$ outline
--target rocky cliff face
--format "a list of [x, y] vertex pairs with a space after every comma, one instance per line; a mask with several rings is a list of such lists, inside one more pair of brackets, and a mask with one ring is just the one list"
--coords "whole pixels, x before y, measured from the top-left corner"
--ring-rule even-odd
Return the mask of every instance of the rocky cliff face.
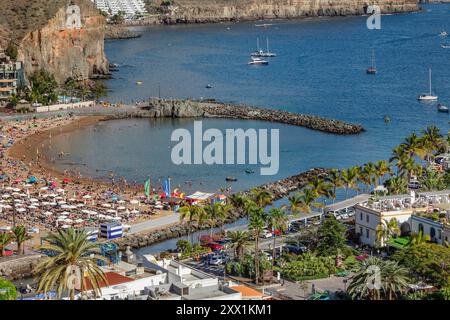
[[358, 15], [365, 14], [365, 8], [369, 5], [379, 5], [381, 9], [382, 13], [392, 13], [409, 12], [418, 10], [417, 0], [373, 0], [369, 1], [359, 0], [217, 0], [213, 1], [207, 0], [174, 0], [173, 5], [166, 8], [166, 13], [161, 15], [161, 21], [168, 24], [175, 23], [190, 23], [264, 19], [281, 18], [289, 18], [323, 16], [331, 16]]
[[[62, 82], [71, 76], [86, 79], [95, 74], [103, 74], [108, 72], [108, 63], [104, 51], [105, 18], [99, 13], [90, 0], [23, 0], [9, 1], [0, 5], [0, 29], [19, 47], [19, 59], [23, 61], [27, 76], [38, 69], [43, 68], [53, 73], [58, 81]], [[6, 41], [4, 35], [3, 45]]]

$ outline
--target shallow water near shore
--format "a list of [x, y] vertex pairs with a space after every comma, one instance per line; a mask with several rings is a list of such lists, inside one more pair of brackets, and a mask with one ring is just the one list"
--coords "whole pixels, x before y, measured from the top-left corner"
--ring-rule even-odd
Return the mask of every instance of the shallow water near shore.
[[[442, 104], [450, 105], [450, 49], [442, 49], [441, 44], [450, 40], [440, 38], [439, 33], [444, 30], [450, 31], [450, 4], [423, 5], [424, 11], [410, 14], [382, 16], [382, 30], [370, 30], [366, 29], [366, 17], [327, 18], [285, 21], [271, 21], [274, 25], [266, 29], [255, 27], [253, 23], [153, 27], [133, 29], [142, 34], [141, 38], [124, 41], [107, 41], [105, 50], [111, 62], [119, 64], [121, 68], [107, 84], [111, 91], [107, 99], [117, 102], [132, 102], [158, 96], [160, 87], [161, 97], [190, 98], [214, 98], [220, 100], [317, 115], [362, 124], [367, 131], [356, 136], [337, 136], [279, 124], [250, 121], [215, 119], [203, 120], [204, 126], [224, 130], [230, 128], [280, 128], [280, 170], [276, 176], [259, 176], [257, 167], [250, 167], [257, 172], [248, 176], [244, 171], [248, 166], [174, 166], [170, 160], [170, 134], [174, 129], [183, 127], [192, 129], [192, 120], [184, 119], [142, 119], [112, 121], [81, 129], [52, 139], [53, 156], [61, 150], [71, 154], [63, 159], [56, 159], [55, 166], [60, 169], [78, 168], [83, 174], [106, 179], [110, 170], [132, 182], [143, 183], [149, 175], [155, 185], [161, 186], [164, 177], [172, 176], [172, 187], [180, 186], [183, 191], [215, 191], [230, 184], [224, 181], [226, 176], [235, 176], [239, 180], [231, 185], [233, 190], [240, 190], [295, 174], [313, 167], [346, 167], [389, 158], [391, 149], [413, 131], [417, 132], [432, 124], [439, 126], [444, 134], [448, 129], [449, 115], [437, 112], [436, 103], [424, 104], [417, 101], [417, 96], [428, 91], [428, 67], [433, 69], [433, 89]], [[269, 35], [271, 50], [279, 54], [265, 67], [252, 67], [247, 65], [249, 53], [255, 50], [257, 36], [265, 48], [265, 37]], [[366, 75], [365, 69], [371, 64], [372, 47], [376, 55], [377, 76]], [[387, 125], [383, 120], [386, 114], [392, 119]], [[214, 88], [206, 89], [206, 84], [211, 84]], [[136, 85], [136, 81], [142, 81], [143, 85]]]

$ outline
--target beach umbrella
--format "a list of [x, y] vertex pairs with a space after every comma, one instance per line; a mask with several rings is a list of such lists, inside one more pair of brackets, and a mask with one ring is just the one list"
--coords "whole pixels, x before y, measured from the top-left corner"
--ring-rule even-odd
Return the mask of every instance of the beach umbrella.
[[83, 204], [78, 204], [74, 207], [80, 208], [86, 206]]
[[116, 213], [116, 211], [111, 209], [107, 210], [108, 213]]
[[12, 196], [8, 194], [4, 194], [3, 193], [2, 198], [5, 198], [6, 199], [11, 197]]
[[76, 223], [80, 223], [84, 222], [84, 220], [79, 218], [80, 219], [76, 219], [75, 222]]
[[25, 208], [20, 208], [16, 209], [17, 212], [21, 213], [27, 211]]
[[120, 204], [124, 204], [127, 202], [123, 200], [118, 200], [117, 203]]
[[56, 190], [56, 192], [64, 194], [65, 190], [61, 188], [60, 188]]
[[48, 216], [53, 215], [53, 213], [49, 211], [45, 211], [47, 212], [44, 212], [44, 215]]
[[76, 198], [72, 198], [68, 199], [68, 201], [72, 202], [76, 201]]
[[28, 206], [29, 209], [34, 209], [32, 210], [37, 209], [37, 207], [33, 205]]
[[135, 209], [134, 209], [130, 212], [134, 214], [138, 214], [141, 212]]
[[23, 197], [27, 197], [27, 195], [23, 193], [22, 193], [18, 196]]
[[60, 228], [67, 229], [71, 226], [67, 225], [64, 225]]
[[40, 190], [44, 191], [48, 190], [48, 187], [44, 186], [45, 187], [41, 187]]
[[31, 202], [39, 202], [39, 200], [35, 198], [32, 198], [28, 200]]
[[111, 205], [107, 203], [104, 203], [100, 205], [103, 207], [107, 207], [107, 208], [111, 207]]
[[25, 184], [24, 187], [28, 188], [34, 186], [30, 184]]
[[118, 221], [122, 219], [121, 217], [114, 217], [111, 219]]
[[18, 192], [22, 190], [18, 188], [17, 188], [15, 188], [11, 189], [15, 192]]
[[119, 210], [126, 210], [126, 207], [122, 206], [120, 206], [116, 209]]

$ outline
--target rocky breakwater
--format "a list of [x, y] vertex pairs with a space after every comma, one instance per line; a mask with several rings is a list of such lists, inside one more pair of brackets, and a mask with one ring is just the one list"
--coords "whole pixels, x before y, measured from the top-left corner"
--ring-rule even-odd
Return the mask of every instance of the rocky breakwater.
[[168, 5], [154, 5], [149, 7], [150, 12], [154, 14], [151, 17], [151, 22], [155, 20], [156, 15], [159, 19], [160, 23], [170, 24], [183, 23], [201, 23], [244, 20], [277, 19], [324, 16], [337, 16], [360, 15], [367, 14], [367, 5], [378, 5], [384, 14], [391, 13], [395, 13], [410, 12], [419, 10], [416, 0], [375, 0], [371, 1], [359, 0], [292, 0], [288, 1], [282, 0], [252, 0], [240, 1], [218, 0], [174, 0]]
[[255, 120], [274, 122], [303, 127], [324, 132], [343, 135], [358, 134], [365, 130], [361, 125], [349, 123], [333, 119], [324, 118], [311, 115], [300, 114], [274, 109], [261, 108], [242, 105], [236, 105], [217, 102], [182, 100], [151, 99], [148, 106], [141, 108], [151, 117], [186, 117], [223, 118]]
[[0, 257], [0, 278], [4, 278], [11, 281], [24, 278], [31, 277], [38, 262], [40, 261], [42, 256], [39, 254], [28, 254], [23, 256], [5, 257]]
[[[125, 250], [129, 246], [134, 249], [144, 247], [170, 239], [176, 238], [187, 235], [188, 231], [188, 225], [185, 223], [179, 223], [181, 224], [168, 226], [164, 228], [126, 236], [115, 241], [119, 246], [121, 250]], [[262, 185], [257, 187], [268, 191], [272, 193], [275, 201], [287, 196], [291, 193], [300, 189], [307, 185], [311, 179], [318, 176], [322, 177], [326, 176], [329, 171], [327, 169], [319, 168], [313, 168], [308, 171], [280, 180]], [[229, 217], [227, 218], [226, 223], [231, 223], [244, 216], [244, 212], [237, 210], [232, 210]], [[190, 230], [193, 232], [201, 230], [194, 222]], [[251, 191], [246, 191], [242, 194], [249, 194]]]
[[133, 39], [141, 37], [141, 34], [140, 34], [136, 32], [132, 31], [126, 27], [122, 26], [118, 26], [110, 25], [106, 28], [105, 39], [108, 40], [116, 40], [129, 39]]
[[58, 82], [64, 82], [68, 77], [75, 76], [83, 79], [87, 79], [95, 75], [108, 73], [109, 66], [104, 51], [104, 39], [106, 20], [95, 7], [91, 0], [21, 0], [9, 1], [0, 1], [0, 34], [5, 34], [0, 40], [0, 47], [10, 43], [15, 44], [18, 49], [18, 60], [23, 61], [26, 77], [36, 70], [45, 69], [54, 75]]

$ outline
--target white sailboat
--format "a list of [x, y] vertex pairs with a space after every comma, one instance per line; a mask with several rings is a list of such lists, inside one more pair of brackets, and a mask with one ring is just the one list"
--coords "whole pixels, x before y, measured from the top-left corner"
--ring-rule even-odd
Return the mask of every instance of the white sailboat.
[[438, 100], [438, 96], [433, 95], [432, 92], [432, 72], [430, 67], [429, 72], [429, 92], [430, 93], [426, 94], [419, 95], [418, 100], [421, 101], [434, 101]]
[[371, 67], [369, 67], [366, 71], [367, 74], [376, 74], [377, 72], [377, 70], [375, 64], [375, 57], [374, 48], [372, 51], [372, 63]]
[[269, 40], [268, 38], [266, 39], [267, 43], [267, 50], [265, 53], [261, 48], [260, 50], [259, 42], [259, 38], [257, 38], [257, 51], [252, 53], [251, 52], [251, 56], [256, 57], [276, 57], [276, 55], [275, 53], [271, 53], [269, 49]]

